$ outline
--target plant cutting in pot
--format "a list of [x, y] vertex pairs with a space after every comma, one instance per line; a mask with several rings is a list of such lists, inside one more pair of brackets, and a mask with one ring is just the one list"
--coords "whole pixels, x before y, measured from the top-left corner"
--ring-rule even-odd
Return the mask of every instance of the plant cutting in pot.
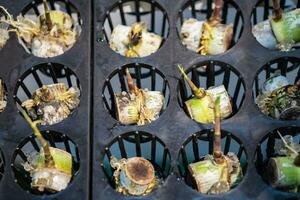
[[128, 159], [122, 158], [121, 160], [117, 160], [115, 157], [111, 157], [110, 164], [115, 170], [113, 175], [115, 180], [116, 187], [116, 191], [117, 191], [125, 195], [143, 196], [148, 194], [154, 190], [158, 186], [159, 182], [158, 178], [155, 174], [154, 168], [151, 162], [141, 157], [133, 157]]
[[68, 89], [64, 83], [57, 83], [55, 84], [45, 85], [35, 91], [31, 98], [23, 102], [21, 106], [25, 108], [30, 117], [35, 120], [41, 120], [41, 124], [46, 125], [51, 125], [60, 122], [65, 119], [71, 114], [74, 109], [78, 107], [80, 101], [79, 98], [80, 94], [80, 90], [76, 87], [72, 87]]
[[126, 70], [127, 82], [129, 91], [127, 92], [123, 91], [119, 93], [114, 94], [117, 111], [117, 117], [120, 122], [125, 125], [131, 124], [144, 125], [150, 123], [158, 118], [161, 111], [163, 107], [164, 99], [163, 94], [159, 91], [150, 91], [147, 89], [139, 89], [134, 82], [127, 67]]
[[33, 20], [28, 17], [18, 16], [16, 20], [14, 20], [12, 15], [10, 15], [4, 7], [0, 6], [1, 10], [7, 15], [7, 19], [1, 19], [0, 23], [6, 25], [7, 29], [0, 29], [7, 36], [9, 32], [15, 32], [17, 35], [20, 43], [28, 53], [31, 53], [36, 56], [45, 58], [57, 56], [62, 54], [71, 48], [75, 43], [81, 32], [81, 28], [79, 24], [74, 22], [70, 15], [62, 11], [56, 10], [49, 10], [47, 1], [43, 0], [44, 8], [44, 13], [39, 16], [37, 20]]
[[237, 156], [234, 153], [230, 152], [225, 156], [221, 150], [221, 128], [220, 121], [221, 117], [220, 104], [220, 97], [217, 97], [214, 108], [215, 112], [215, 119], [214, 142], [214, 150], [213, 155], [206, 155], [204, 160], [194, 163], [189, 164], [189, 170], [196, 183], [196, 188], [198, 192], [205, 194], [221, 194], [229, 191], [231, 187], [239, 183], [243, 175], [239, 160]]
[[225, 85], [221, 85], [216, 87], [212, 87], [206, 90], [202, 88], [198, 88], [189, 78], [184, 71], [183, 68], [178, 65], [178, 68], [180, 72], [189, 85], [192, 90], [194, 96], [190, 99], [185, 102], [186, 107], [190, 117], [196, 121], [202, 123], [208, 124], [214, 122], [215, 117], [214, 114], [214, 101], [220, 96], [220, 101], [221, 111], [220, 115], [221, 119], [228, 117], [232, 112], [232, 107], [230, 98], [224, 86]]
[[258, 42], [265, 47], [272, 49], [279, 49], [282, 51], [290, 51], [294, 46], [298, 46], [300, 41], [300, 8], [287, 12], [283, 12], [281, 8], [278, 0], [273, 0], [273, 12], [272, 16], [270, 16], [268, 20], [259, 23], [253, 27], [252, 31]]
[[181, 34], [180, 32], [182, 42], [187, 48], [198, 53], [202, 55], [214, 55], [218, 54], [223, 53], [229, 48], [233, 35], [233, 24], [227, 25], [221, 23], [221, 13], [223, 5], [223, 0], [215, 0], [215, 6], [213, 14], [208, 21], [199, 21], [196, 19], [192, 18], [185, 20], [181, 28]]
[[38, 139], [42, 147], [39, 153], [34, 153], [28, 157], [27, 162], [23, 165], [25, 170], [29, 172], [32, 179], [31, 184], [32, 189], [36, 190], [39, 192], [49, 192], [53, 193], [61, 191], [65, 189], [68, 185], [72, 177], [72, 155], [67, 152], [57, 148], [50, 147], [47, 141], [46, 141], [37, 127], [37, 125], [41, 121], [32, 121], [25, 111], [22, 111], [22, 114], [33, 130], [35, 135]]
[[114, 28], [112, 33], [111, 38], [109, 43], [111, 48], [116, 52], [124, 56], [129, 57], [144, 57], [156, 52], [160, 48], [162, 41], [162, 37], [154, 33], [148, 32], [146, 22], [136, 22], [130, 26], [118, 25]]
[[292, 120], [299, 119], [300, 115], [300, 81], [297, 81], [294, 85], [290, 85], [286, 77], [280, 75], [276, 72], [273, 77], [266, 80], [261, 89], [259, 94], [256, 99], [256, 103], [262, 112], [267, 115], [277, 119], [288, 120]]
[[282, 140], [275, 144], [275, 156], [269, 159], [268, 164], [266, 169], [269, 181], [273, 187], [286, 191], [293, 192], [300, 192], [300, 154], [299, 156], [300, 149], [300, 145], [294, 142], [292, 135], [287, 135], [283, 137], [278, 130], [278, 134]]

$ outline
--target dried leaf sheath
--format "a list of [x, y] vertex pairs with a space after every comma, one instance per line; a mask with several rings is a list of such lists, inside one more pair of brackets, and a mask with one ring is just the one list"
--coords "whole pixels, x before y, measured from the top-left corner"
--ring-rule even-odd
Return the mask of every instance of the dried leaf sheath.
[[134, 82], [130, 74], [128, 69], [126, 69], [127, 82], [129, 90], [128, 92], [123, 91], [123, 92], [114, 94], [117, 111], [117, 117], [119, 121], [123, 124], [135, 124], [142, 125], [150, 123], [158, 118], [161, 110], [163, 106], [164, 97], [160, 91], [149, 91], [146, 89], [139, 89]]

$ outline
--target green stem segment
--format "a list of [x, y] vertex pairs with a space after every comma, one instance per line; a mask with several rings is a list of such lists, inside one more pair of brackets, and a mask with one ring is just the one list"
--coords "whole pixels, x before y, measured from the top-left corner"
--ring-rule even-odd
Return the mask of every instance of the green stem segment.
[[33, 122], [26, 112], [23, 110], [21, 112], [25, 119], [29, 124], [33, 130], [36, 136], [41, 143], [44, 152], [45, 160], [45, 166], [49, 168], [53, 168], [55, 165], [55, 163], [50, 151], [50, 147], [47, 141], [46, 141], [37, 127], [37, 121], [35, 122]]
[[206, 94], [205, 90], [197, 87], [189, 78], [186, 74], [183, 69], [180, 65], [177, 65], [178, 68], [180, 72], [183, 76], [186, 81], [187, 81], [189, 85], [192, 90], [192, 91], [196, 97], [200, 99], [204, 97]]
[[273, 14], [272, 12], [273, 16], [273, 20], [276, 22], [279, 21], [282, 17], [282, 9], [280, 7], [279, 1], [277, 0], [272, 0], [273, 6]]
[[221, 22], [221, 17], [222, 5], [223, 7], [222, 2], [223, 4], [222, 0], [215, 0], [215, 7], [213, 13], [213, 15], [211, 17], [209, 21], [214, 22]]
[[220, 115], [220, 97], [217, 97], [216, 101], [215, 102], [215, 110], [214, 108], [215, 114], [215, 122], [214, 139], [214, 150], [213, 154], [215, 161], [219, 164], [223, 163], [224, 159], [223, 158], [223, 154], [221, 150], [221, 132]]
[[49, 31], [52, 29], [52, 23], [49, 9], [48, 5], [47, 0], [43, 0], [43, 2], [45, 13], [45, 20], [46, 20], [45, 22]]

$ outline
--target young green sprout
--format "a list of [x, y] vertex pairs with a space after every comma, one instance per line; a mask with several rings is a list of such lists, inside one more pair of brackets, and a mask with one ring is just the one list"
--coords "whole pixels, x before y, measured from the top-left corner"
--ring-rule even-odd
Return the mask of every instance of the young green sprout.
[[27, 161], [24, 165], [24, 169], [30, 173], [31, 179], [31, 187], [38, 190], [40, 192], [48, 191], [49, 192], [58, 192], [64, 190], [68, 185], [72, 177], [72, 155], [69, 153], [60, 149], [50, 147], [48, 143], [44, 138], [37, 126], [41, 121], [32, 121], [28, 114], [24, 110], [20, 112], [28, 123], [32, 128], [35, 135], [41, 143], [42, 149], [38, 154], [34, 154], [29, 156]]
[[125, 69], [126, 79], [127, 77], [128, 92], [124, 91], [120, 93], [114, 93], [114, 99], [116, 104], [117, 110], [117, 117], [120, 122], [125, 125], [129, 124], [133, 124], [142, 125], [147, 124], [157, 119], [163, 106], [164, 97], [160, 91], [148, 91], [148, 89], [141, 89], [137, 87], [132, 78], [128, 68]]
[[194, 163], [189, 164], [189, 170], [195, 180], [198, 192], [205, 194], [221, 194], [229, 191], [231, 187], [239, 182], [242, 177], [242, 173], [240, 164], [239, 160], [235, 154], [230, 152], [226, 155], [223, 154], [221, 146], [221, 135], [220, 112], [220, 97], [217, 97], [214, 105], [215, 117], [214, 142], [214, 148], [213, 155], [206, 155], [204, 160]]
[[180, 72], [184, 78], [184, 80], [186, 80], [194, 95], [192, 98], [184, 102], [188, 112], [191, 118], [198, 122], [207, 124], [210, 123], [214, 122], [215, 118], [214, 109], [214, 102], [218, 96], [221, 96], [222, 101], [220, 102], [221, 106], [220, 115], [221, 119], [225, 118], [231, 114], [232, 112], [232, 108], [229, 95], [228, 94], [224, 86], [223, 85], [215, 87], [209, 88], [211, 89], [206, 90], [202, 88], [198, 88], [187, 75], [184, 71], [182, 67], [178, 64], [177, 66]]
[[23, 116], [28, 123], [31, 127], [32, 128], [35, 135], [41, 143], [45, 158], [45, 166], [51, 168], [55, 167], [54, 159], [53, 158], [50, 152], [50, 147], [48, 143], [44, 138], [39, 130], [37, 126], [37, 124], [41, 123], [41, 121], [40, 120], [36, 121], [32, 121], [30, 117], [28, 115], [23, 109], [21, 112]]

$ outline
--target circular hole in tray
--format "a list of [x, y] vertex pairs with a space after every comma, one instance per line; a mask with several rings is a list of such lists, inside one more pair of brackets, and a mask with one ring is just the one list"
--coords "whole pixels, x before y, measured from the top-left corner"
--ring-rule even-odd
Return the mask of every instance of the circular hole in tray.
[[[252, 31], [252, 35], [253, 33], [253, 27], [259, 23], [268, 20], [272, 15], [273, 6], [272, 1], [266, 0], [258, 0], [255, 6], [252, 11], [251, 19]], [[266, 34], [257, 31], [257, 34], [261, 33], [261, 35], [257, 41], [259, 43], [266, 48], [271, 49], [279, 49], [275, 47], [276, 38], [275, 40], [274, 36], [273, 32], [270, 27], [269, 25]], [[296, 8], [300, 8], [300, 1], [294, 0], [296, 1], [290, 0], [279, 0], [281, 9], [285, 12], [292, 10]], [[296, 49], [300, 49], [300, 43], [299, 43], [292, 48]], [[265, 38], [269, 38], [269, 40], [261, 40]]]
[[[141, 0], [137, 1], [131, 0], [121, 0], [114, 4], [106, 13], [106, 17], [102, 29], [103, 34], [103, 38], [107, 43], [111, 44], [111, 38], [113, 31], [118, 25], [131, 26], [137, 22], [145, 22], [147, 26], [147, 30], [152, 33], [154, 33], [162, 37], [160, 48], [162, 46], [168, 36], [169, 30], [169, 23], [167, 14], [163, 8], [155, 1]], [[119, 47], [112, 49], [116, 52], [124, 56], [126, 54], [122, 51], [119, 50], [124, 48]], [[144, 57], [150, 55], [149, 53], [144, 53], [139, 57]], [[123, 36], [122, 39], [119, 37], [120, 42], [125, 40], [123, 39], [127, 38]], [[123, 35], [129, 35], [127, 31]]]
[[[22, 107], [22, 103], [27, 100], [32, 98], [36, 90], [46, 85], [50, 85], [59, 83], [63, 83], [67, 90], [71, 88], [76, 88], [81, 89], [78, 77], [76, 75], [71, 69], [61, 64], [55, 63], [43, 63], [35, 66], [23, 73], [21, 77], [17, 81], [14, 93], [14, 98], [17, 104], [17, 108], [21, 111], [26, 110], [29, 115], [34, 120], [33, 116], [29, 114], [28, 110]], [[58, 123], [61, 122], [63, 118], [54, 122]], [[35, 106], [34, 109], [38, 111], [39, 106]], [[43, 114], [38, 116], [38, 118], [42, 118]], [[71, 110], [71, 113], [75, 110]], [[79, 90], [79, 94], [81, 93]], [[55, 101], [50, 101], [53, 102]]]
[[[189, 164], [198, 162], [204, 160], [205, 156], [209, 154], [212, 155], [214, 147], [214, 130], [205, 129], [194, 134], [185, 140], [180, 150], [178, 160], [179, 165], [178, 166], [180, 176], [185, 180], [186, 184], [196, 190], [197, 185], [189, 169]], [[224, 155], [226, 155], [230, 152], [232, 152], [239, 158], [242, 170], [243, 177], [245, 176], [247, 168], [247, 154], [245, 150], [244, 146], [241, 140], [230, 132], [221, 129], [221, 144]], [[241, 180], [236, 184], [231, 186], [231, 189], [238, 186], [238, 184], [243, 180]]]
[[125, 69], [128, 68], [132, 77], [138, 88], [142, 89], [146, 89], [146, 88], [150, 91], [159, 91], [163, 94], [164, 98], [164, 103], [160, 115], [161, 115], [168, 105], [170, 100], [170, 92], [169, 85], [165, 76], [157, 68], [150, 66], [146, 64], [138, 63], [131, 63], [133, 64], [128, 64], [121, 67], [112, 72], [106, 80], [104, 86], [102, 93], [103, 100], [105, 108], [109, 111], [110, 115], [115, 119], [118, 120], [117, 113], [117, 107], [115, 102], [115, 98], [114, 94], [119, 93], [123, 91], [128, 91], [127, 79]]
[[[214, 1], [206, 0], [188, 0], [179, 11], [177, 21], [177, 29], [178, 37], [181, 38], [181, 29], [183, 24], [185, 20], [192, 18], [197, 19], [197, 21], [204, 21], [209, 19], [213, 12], [214, 8]], [[233, 33], [231, 42], [227, 51], [235, 45], [238, 41], [242, 34], [243, 30], [243, 18], [242, 13], [240, 9], [236, 3], [232, 0], [224, 1], [222, 12], [222, 19], [221, 24], [233, 24]], [[190, 49], [194, 52], [195, 50]]]
[[171, 157], [169, 152], [165, 144], [156, 136], [146, 132], [140, 131], [134, 132], [129, 132], [122, 134], [115, 138], [107, 144], [103, 151], [101, 161], [101, 165], [108, 182], [114, 189], [116, 186], [113, 174], [115, 170], [110, 165], [111, 156], [113, 156], [119, 160], [119, 159], [123, 158], [142, 157], [146, 159], [151, 162], [153, 166], [155, 171], [155, 175], [160, 179], [160, 184], [162, 184], [169, 174], [171, 167]]
[[[75, 40], [79, 40], [78, 39], [81, 33], [82, 25], [82, 21], [81, 16], [78, 10], [75, 6], [74, 4], [69, 1], [59, 0], [50, 0], [52, 1], [48, 1], [48, 6], [50, 10], [62, 11], [63, 12], [67, 14], [71, 17], [73, 24], [71, 28], [71, 29], [73, 33], [76, 29], [76, 33]], [[39, 16], [44, 13], [44, 11], [43, 0], [35, 0], [30, 3], [22, 10], [21, 15], [27, 18], [36, 22], [39, 20]], [[75, 42], [67, 45], [67, 47], [58, 51], [54, 53], [53, 49], [54, 49], [53, 45], [52, 44], [52, 49], [49, 49], [49, 46], [47, 47], [46, 43], [39, 48], [37, 46], [37, 50], [33, 51], [32, 46], [31, 44], [27, 46], [27, 50], [31, 53], [38, 57], [53, 57], [58, 56], [64, 53], [74, 46], [73, 45], [77, 42], [75, 41]], [[25, 44], [25, 40], [20, 40]], [[53, 52], [49, 54], [50, 51]], [[57, 46], [56, 49], [58, 49]]]
[[[294, 84], [299, 80], [300, 76], [300, 59], [291, 57], [282, 57], [270, 61], [260, 68], [256, 75], [253, 85], [253, 96], [255, 103], [259, 94], [260, 94], [266, 80], [273, 76], [280, 75], [285, 76], [290, 84]], [[270, 112], [266, 110], [267, 111], [262, 112], [258, 106], [257, 106], [260, 111], [266, 115], [271, 117], [275, 119], [277, 118], [280, 119], [287, 120], [287, 118], [281, 118], [278, 116], [270, 114]], [[270, 100], [270, 105], [277, 105], [277, 103], [275, 104], [271, 104], [273, 101], [271, 101]], [[282, 109], [282, 113], [284, 111], [280, 105], [280, 109]], [[275, 87], [276, 83], [272, 86]], [[281, 94], [279, 91], [277, 94]], [[269, 98], [271, 100], [275, 98]], [[275, 101], [273, 102], [278, 102], [280, 101]], [[265, 105], [269, 105], [269, 104], [265, 104]]]
[[[281, 141], [281, 137], [278, 133], [278, 130], [282, 137], [289, 135], [293, 137], [293, 142], [299, 145], [300, 141], [300, 128], [298, 127], [290, 126], [288, 127], [282, 127], [269, 131], [261, 140], [257, 146], [257, 147], [254, 160], [257, 172], [259, 173], [265, 182], [271, 185], [272, 184], [268, 181], [268, 177], [267, 172], [270, 172], [270, 168], [268, 168], [269, 159], [280, 156], [284, 156], [285, 155], [281, 155], [275, 146], [277, 144]], [[274, 187], [276, 186], [273, 187], [281, 191], [285, 191], [288, 192], [288, 188]], [[287, 167], [291, 165], [292, 164], [286, 164]], [[297, 173], [293, 174], [296, 176]]]
[[[241, 107], [243, 103], [245, 96], [245, 85], [243, 80], [239, 72], [234, 68], [228, 64], [224, 63], [220, 61], [205, 61], [191, 67], [186, 70], [185, 71], [187, 75], [197, 87], [201, 87], [202, 88], [207, 89], [213, 86], [217, 86], [224, 85], [231, 99], [232, 111], [231, 115], [226, 118], [227, 119], [231, 117], [236, 114]], [[178, 100], [180, 107], [182, 107], [187, 115], [190, 116], [184, 102], [185, 102], [193, 97], [192, 91], [188, 84], [181, 75], [180, 79], [177, 91], [178, 91]]]
[[[29, 172], [25, 170], [23, 165], [28, 161], [29, 156], [34, 154], [40, 152], [41, 148], [41, 144], [34, 134], [23, 139], [19, 144], [14, 152], [11, 164], [15, 179], [15, 182], [19, 184], [24, 190], [34, 194], [41, 195], [45, 195], [45, 194], [49, 195], [54, 193], [46, 192], [41, 192], [35, 189], [31, 189], [31, 183], [32, 179]], [[72, 177], [71, 181], [74, 179], [78, 172], [80, 165], [79, 153], [77, 145], [66, 135], [58, 132], [52, 131], [41, 131], [42, 135], [48, 142], [51, 147], [60, 149], [69, 153], [72, 155]]]

